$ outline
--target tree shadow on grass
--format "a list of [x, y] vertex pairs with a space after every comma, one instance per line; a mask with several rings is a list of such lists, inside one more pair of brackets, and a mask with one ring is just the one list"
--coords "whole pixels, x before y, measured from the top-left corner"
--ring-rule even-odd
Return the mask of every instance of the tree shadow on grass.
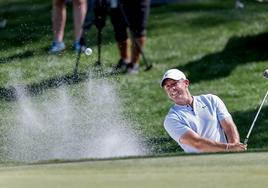
[[[22, 89], [26, 92], [27, 95], [32, 96], [40, 95], [46, 90], [52, 88], [57, 88], [63, 85], [70, 85], [79, 83], [84, 81], [90, 78], [90, 77], [95, 78], [96, 78], [100, 75], [94, 73], [94, 77], [87, 72], [82, 72], [80, 73], [72, 74], [68, 74], [61, 76], [56, 76], [56, 77], [41, 81], [40, 83], [34, 83], [29, 85], [23, 86], [22, 85]], [[20, 86], [11, 86], [7, 87], [0, 87], [0, 100], [11, 101], [16, 101], [20, 96], [18, 90]]]
[[0, 57], [0, 64], [2, 64], [13, 63], [15, 59], [16, 60], [21, 60], [31, 58], [37, 55], [40, 56], [44, 55], [48, 55], [53, 56], [53, 54], [50, 54], [48, 53], [49, 47], [41, 47], [43, 48], [35, 49], [27, 50], [22, 52], [16, 53], [8, 56], [4, 56]]
[[233, 70], [240, 64], [244, 64], [254, 62], [264, 61], [268, 60], [268, 33], [261, 33], [263, 34], [245, 36], [243, 37], [234, 37], [230, 38], [224, 49], [222, 51], [206, 55], [200, 59], [189, 62], [183, 66], [178, 66], [177, 68], [183, 71], [187, 74], [189, 79], [192, 83], [196, 83], [202, 81], [217, 79], [230, 75]]
[[35, 83], [23, 86], [16, 86], [0, 87], [0, 100], [9, 101], [14, 101], [18, 100], [21, 96], [20, 95], [20, 89], [21, 89], [29, 96], [33, 96], [40, 95], [48, 89], [55, 88], [57, 88], [63, 85], [72, 85], [87, 81], [89, 79], [100, 79], [117, 76], [121, 74], [116, 74], [110, 71], [106, 71], [106, 70], [99, 66], [94, 65], [89, 71], [79, 72], [78, 71], [78, 67], [75, 67], [72, 73], [60, 76], [56, 76], [52, 78], [45, 80], [42, 81], [38, 83]]
[[0, 64], [10, 63], [11, 62], [16, 59], [24, 59], [29, 58], [34, 56], [34, 51], [27, 50], [27, 51], [21, 53], [17, 53], [17, 54], [6, 57], [0, 57]]

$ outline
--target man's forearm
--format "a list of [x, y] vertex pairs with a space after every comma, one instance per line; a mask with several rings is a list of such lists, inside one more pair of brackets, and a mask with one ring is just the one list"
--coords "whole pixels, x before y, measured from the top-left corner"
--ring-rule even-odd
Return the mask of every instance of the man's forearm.
[[[203, 152], [217, 152], [234, 151], [243, 151], [247, 149], [246, 145], [243, 144], [239, 142], [233, 143], [226, 143], [228, 144], [216, 142], [209, 140], [200, 138], [202, 139], [202, 140], [199, 147], [198, 145], [196, 148], [200, 147], [199, 148], [199, 150]], [[203, 142], [203, 146], [202, 144]]]
[[182, 136], [181, 137], [179, 141], [183, 144], [185, 144], [195, 148], [201, 152], [214, 152], [233, 151], [242, 151], [246, 149], [246, 146], [238, 142], [239, 143], [231, 143], [225, 144], [227, 143], [222, 143], [214, 141], [204, 138], [201, 137], [194, 132], [192, 131], [188, 131]]
[[205, 152], [212, 152], [225, 151], [227, 147], [227, 144], [222, 143], [214, 141], [208, 140], [210, 139], [203, 138], [198, 135], [194, 132], [192, 131], [188, 131], [180, 138], [180, 142], [183, 144], [189, 145], [195, 148], [200, 151]]
[[240, 139], [238, 131], [236, 126], [231, 117], [224, 119], [220, 121], [220, 123], [223, 128], [227, 138], [228, 143], [239, 143], [240, 141]]

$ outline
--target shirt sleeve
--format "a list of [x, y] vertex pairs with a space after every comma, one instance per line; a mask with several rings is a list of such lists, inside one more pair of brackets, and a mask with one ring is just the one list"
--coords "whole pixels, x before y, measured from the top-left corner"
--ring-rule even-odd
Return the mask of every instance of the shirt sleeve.
[[217, 96], [213, 95], [213, 99], [216, 107], [216, 111], [218, 120], [221, 121], [221, 120], [231, 116], [231, 115], [227, 109], [223, 101]]
[[175, 141], [179, 143], [179, 140], [181, 136], [189, 130], [191, 129], [184, 123], [174, 114], [168, 114], [165, 119], [164, 123], [164, 127], [167, 132]]

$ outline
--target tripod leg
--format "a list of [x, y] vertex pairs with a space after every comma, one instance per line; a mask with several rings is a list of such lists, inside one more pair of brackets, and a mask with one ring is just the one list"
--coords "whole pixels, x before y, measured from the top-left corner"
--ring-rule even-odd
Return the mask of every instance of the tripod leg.
[[96, 63], [94, 64], [97, 66], [101, 66], [102, 65], [101, 60], [101, 49], [102, 35], [102, 29], [99, 28], [98, 31], [97, 44], [98, 42], [98, 59]]
[[74, 78], [77, 79], [78, 75], [78, 67], [80, 62], [81, 52], [81, 48], [80, 48], [77, 54], [76, 61], [73, 73]]
[[82, 51], [81, 46], [85, 46], [85, 40], [84, 38], [85, 34], [85, 30], [83, 29], [81, 37], [79, 41], [80, 47], [78, 50], [76, 58], [76, 61], [73, 73], [75, 77], [76, 75], [77, 77], [78, 72], [78, 68], [80, 61], [80, 59]]
[[[82, 52], [86, 52], [87, 49], [85, 39], [86, 31], [88, 31], [91, 27], [93, 24], [94, 16], [93, 12], [93, 8], [95, 1], [96, 0], [87, 0], [87, 11], [86, 15], [82, 28], [82, 33], [79, 41], [80, 47], [77, 54], [76, 59], [75, 65], [73, 73], [76, 78], [78, 75], [78, 68], [80, 61], [81, 54]], [[70, 0], [65, 0], [68, 1]]]

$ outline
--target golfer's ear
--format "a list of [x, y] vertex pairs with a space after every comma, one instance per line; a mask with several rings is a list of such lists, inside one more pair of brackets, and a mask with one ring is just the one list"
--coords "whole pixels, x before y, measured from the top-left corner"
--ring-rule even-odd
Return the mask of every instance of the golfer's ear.
[[185, 79], [183, 82], [188, 86], [189, 86], [190, 82], [188, 79]]

